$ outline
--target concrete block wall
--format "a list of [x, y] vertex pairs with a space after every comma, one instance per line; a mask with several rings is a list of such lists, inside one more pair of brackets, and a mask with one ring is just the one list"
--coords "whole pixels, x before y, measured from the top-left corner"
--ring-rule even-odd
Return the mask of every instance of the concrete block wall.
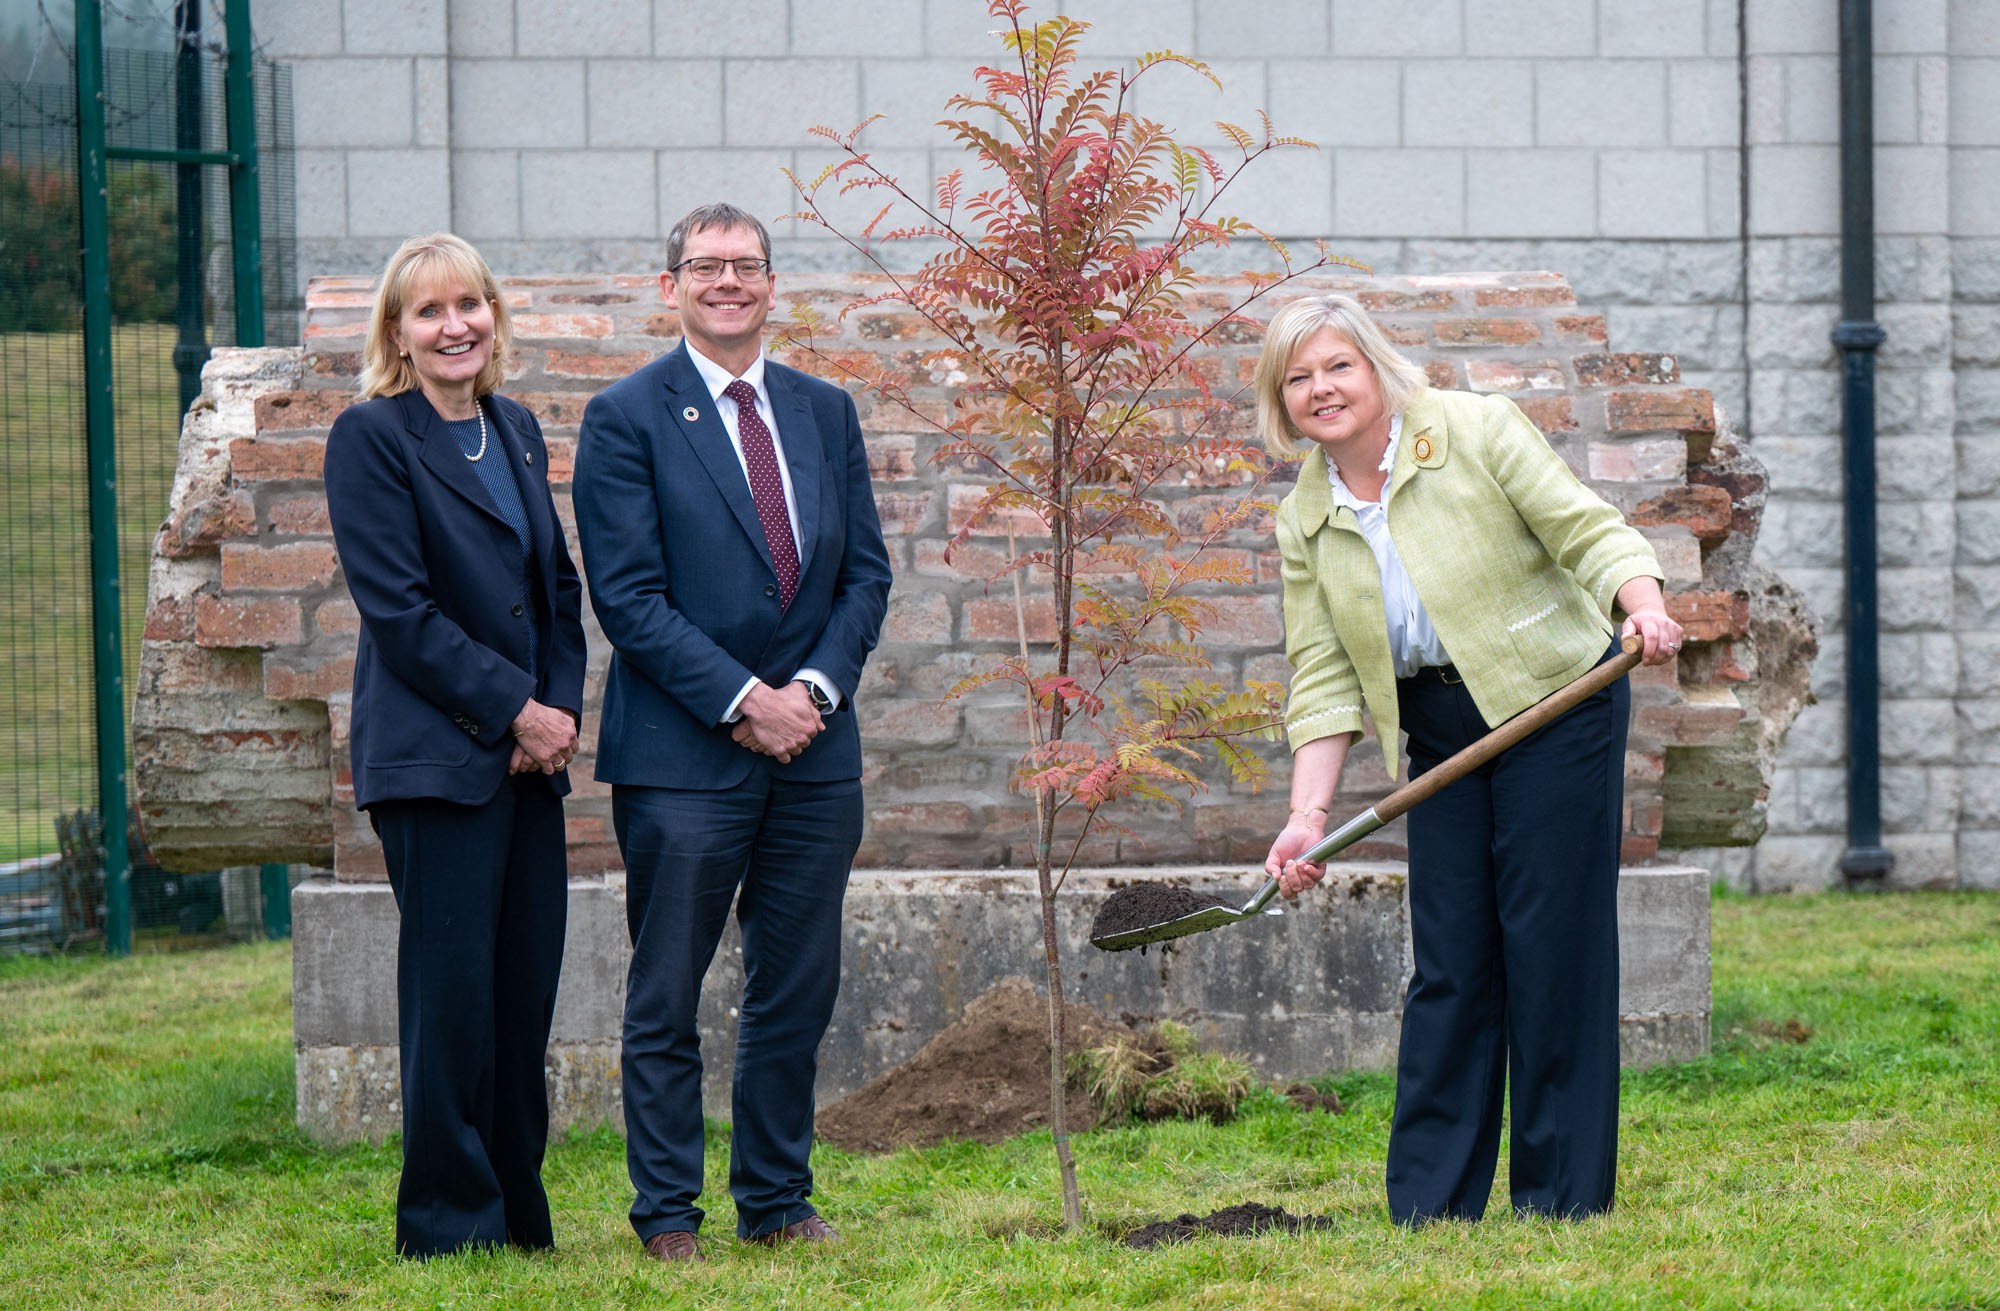
[[[1036, 6], [1091, 21], [1085, 58], [1107, 64], [1166, 47], [1211, 61], [1223, 90], [1186, 71], [1162, 68], [1139, 85], [1138, 106], [1198, 142], [1221, 145], [1213, 118], [1253, 123], [1259, 110], [1323, 148], [1271, 157], [1232, 190], [1235, 210], [1284, 238], [1325, 237], [1385, 275], [1427, 275], [1468, 268], [1559, 268], [1620, 339], [1673, 355], [1688, 385], [1705, 388], [1772, 476], [1766, 562], [1802, 585], [1823, 622], [1838, 629], [1838, 390], [1827, 337], [1838, 293], [1837, 48], [1832, 0], [1361, 0], [1073, 0]], [[476, 240], [501, 271], [637, 271], [656, 265], [663, 234], [690, 205], [724, 195], [775, 221], [798, 206], [780, 168], [811, 174], [832, 157], [803, 130], [886, 114], [864, 137], [882, 164], [922, 182], [961, 162], [934, 122], [977, 64], [1001, 58], [981, 0], [742, 0], [722, 20], [691, 0], [256, 0], [259, 44], [295, 68], [301, 270], [370, 273], [408, 233], [447, 225]], [[1995, 258], [2000, 242], [2000, 14], [1993, 0], [1899, 0], [1874, 6], [1878, 254], [1883, 351], [1885, 815], [1902, 882], [2000, 884], [2000, 813], [1986, 741], [1996, 725], [1993, 512]], [[1810, 672], [1820, 700], [1783, 754], [1767, 843], [1754, 853], [1690, 852], [1740, 887], [1820, 886], [1835, 878], [1843, 828], [1843, 645], [1836, 630]], [[782, 269], [853, 269], [848, 249], [792, 219], [773, 224]], [[1219, 274], [1256, 260], [1240, 251], [1217, 260]]]
[[[369, 278], [327, 278], [313, 284], [302, 351], [219, 352], [186, 433], [171, 513], [158, 538], [135, 716], [134, 758], [142, 809], [155, 853], [168, 865], [282, 859], [332, 865], [340, 879], [379, 880], [384, 874], [371, 828], [354, 810], [346, 757], [347, 707], [358, 621], [334, 553], [319, 474], [329, 424], [353, 397], [370, 293]], [[1559, 275], [1531, 272], [1392, 279], [1309, 277], [1269, 297], [1252, 312], [1266, 316], [1302, 289], [1354, 292], [1438, 384], [1512, 395], [1575, 469], [1653, 538], [1691, 643], [1677, 666], [1637, 672], [1628, 772], [1625, 859], [1644, 863], [1658, 852], [1668, 795], [1679, 796], [1676, 830], [1724, 843], [1756, 839], [1769, 769], [1754, 744], [1782, 734], [1805, 690], [1781, 677], [1762, 679], [1753, 628], [1775, 588], [1742, 568], [1762, 510], [1762, 473], [1718, 432], [1710, 394], [1684, 385], [1672, 355], [1612, 352], [1604, 317], [1585, 310]], [[862, 398], [877, 496], [897, 573], [882, 641], [855, 696], [863, 714], [868, 809], [861, 866], [984, 868], [1027, 864], [1030, 803], [1009, 787], [1024, 739], [1015, 702], [1001, 691], [944, 704], [943, 691], [982, 661], [1013, 653], [1017, 639], [1012, 595], [989, 585], [1003, 557], [1004, 528], [978, 526], [949, 562], [943, 554], [986, 478], [930, 459], [939, 439], [899, 407]], [[508, 391], [536, 411], [550, 440], [551, 478], [564, 521], [577, 425], [589, 395], [676, 344], [678, 325], [649, 276], [627, 274], [503, 278], [517, 333]], [[1127, 807], [1128, 834], [1092, 840], [1085, 865], [1261, 860], [1287, 808], [1282, 784], [1253, 795], [1221, 778], [1182, 809]], [[1216, 589], [1203, 643], [1222, 680], [1287, 681], [1274, 544], [1267, 519], [1219, 544], [1258, 572], [1249, 589]], [[926, 361], [927, 323], [881, 306], [854, 317], [812, 351], [780, 347], [785, 360], [833, 376], [838, 357], [878, 353], [911, 370], [918, 402], [948, 412], [956, 384]], [[609, 648], [587, 613], [591, 658], [582, 747], [568, 810], [571, 872], [587, 876], [618, 867], [606, 787], [591, 779], [597, 701]], [[1243, 329], [1205, 352], [1204, 367], [1246, 431], [1258, 332]], [[834, 306], [878, 285], [849, 275], [779, 277], [780, 302]], [[1392, 786], [1373, 747], [1356, 752], [1340, 804], [1356, 813]], [[1284, 493], [1205, 480], [1163, 493], [1175, 513], [1200, 513], [1217, 498]], [[1203, 281], [1189, 294], [1195, 312], [1213, 317], [1244, 298], [1245, 283]], [[1355, 856], [1401, 857], [1400, 824], [1355, 850]], [[1267, 748], [1282, 780], [1288, 768], [1277, 745]]]

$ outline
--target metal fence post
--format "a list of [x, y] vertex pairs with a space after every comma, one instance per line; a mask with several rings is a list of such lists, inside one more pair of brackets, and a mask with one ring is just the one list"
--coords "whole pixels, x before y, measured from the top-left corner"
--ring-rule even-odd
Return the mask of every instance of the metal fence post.
[[78, 126], [78, 193], [82, 242], [85, 401], [98, 793], [105, 863], [106, 947], [114, 955], [131, 951], [130, 863], [127, 832], [127, 774], [122, 652], [110, 285], [108, 179], [101, 10], [98, 0], [77, 0], [75, 25]]
[[225, 100], [229, 149], [236, 158], [229, 171], [235, 304], [235, 345], [256, 348], [265, 345], [258, 154], [253, 83], [253, 53], [249, 0], [226, 0], [225, 21], [227, 52], [225, 71]]

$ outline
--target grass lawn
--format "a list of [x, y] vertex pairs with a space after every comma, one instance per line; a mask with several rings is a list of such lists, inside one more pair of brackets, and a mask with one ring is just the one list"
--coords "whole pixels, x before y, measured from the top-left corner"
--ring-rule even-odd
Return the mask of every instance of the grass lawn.
[[1088, 1214], [1100, 1228], [1252, 1200], [1339, 1218], [1334, 1229], [1305, 1237], [1203, 1241], [1151, 1252], [1126, 1251], [1102, 1231], [1063, 1236], [1046, 1133], [992, 1148], [959, 1145], [877, 1159], [816, 1152], [819, 1203], [851, 1238], [839, 1252], [743, 1250], [733, 1242], [720, 1128], [711, 1134], [711, 1263], [670, 1272], [645, 1260], [628, 1229], [621, 1140], [608, 1129], [574, 1135], [552, 1149], [547, 1171], [561, 1253], [549, 1259], [482, 1253], [415, 1265], [389, 1256], [396, 1148], [316, 1149], [294, 1133], [286, 945], [116, 961], [0, 962], [0, 1296], [8, 1307], [1313, 1307], [2000, 1307], [2000, 897], [1935, 894], [1715, 901], [1716, 1055], [1701, 1062], [1626, 1076], [1618, 1210], [1582, 1224], [1554, 1225], [1506, 1219], [1504, 1178], [1488, 1221], [1405, 1232], [1387, 1223], [1380, 1187], [1392, 1082], [1372, 1073], [1333, 1081], [1353, 1109], [1337, 1118], [1262, 1096], [1232, 1125], [1152, 1125], [1077, 1138]]
[[[0, 817], [0, 862], [56, 849], [55, 814], [95, 803], [91, 609], [81, 334], [0, 334], [0, 500], [7, 567], [0, 585]], [[171, 364], [175, 330], [171, 324], [137, 324], [114, 328], [113, 355], [124, 654], [128, 708], [137, 664], [152, 536], [165, 516], [180, 428], [178, 377]]]

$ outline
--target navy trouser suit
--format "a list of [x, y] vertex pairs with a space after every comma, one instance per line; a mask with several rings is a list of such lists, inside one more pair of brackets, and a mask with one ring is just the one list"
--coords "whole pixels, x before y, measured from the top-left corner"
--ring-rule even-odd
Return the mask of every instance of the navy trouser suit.
[[[1410, 901], [1415, 970], [1406, 995], [1387, 1171], [1390, 1212], [1398, 1222], [1481, 1218], [1494, 1180], [1505, 1090], [1511, 1088], [1510, 1194], [1517, 1211], [1571, 1218], [1609, 1209], [1614, 1191], [1619, 1076], [1617, 894], [1629, 688], [1622, 678], [1534, 735], [1410, 811], [1409, 823]], [[1489, 732], [1466, 687], [1431, 668], [1396, 684], [1413, 778]]]

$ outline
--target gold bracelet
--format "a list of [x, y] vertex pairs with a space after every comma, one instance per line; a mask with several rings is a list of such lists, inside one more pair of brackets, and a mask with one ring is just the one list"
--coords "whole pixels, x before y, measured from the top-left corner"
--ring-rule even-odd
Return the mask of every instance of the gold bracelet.
[[1295, 816], [1304, 815], [1308, 815], [1316, 810], [1323, 815], [1331, 814], [1325, 806], [1316, 806], [1302, 809], [1294, 809], [1289, 813]]

